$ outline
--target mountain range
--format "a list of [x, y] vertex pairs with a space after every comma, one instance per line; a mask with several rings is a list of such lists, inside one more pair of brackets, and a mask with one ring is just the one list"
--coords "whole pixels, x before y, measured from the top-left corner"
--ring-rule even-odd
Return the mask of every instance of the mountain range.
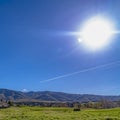
[[60, 92], [44, 91], [32, 92], [34, 91], [28, 92], [24, 92], [12, 90], [4, 89], [0, 89], [0, 99], [8, 100], [17, 101], [28, 101], [32, 100], [37, 101], [47, 101], [62, 102], [87, 102], [91, 101], [95, 102], [105, 99], [105, 100], [114, 101], [118, 101], [120, 100], [120, 96], [107, 96], [99, 95], [83, 94], [72, 94]]

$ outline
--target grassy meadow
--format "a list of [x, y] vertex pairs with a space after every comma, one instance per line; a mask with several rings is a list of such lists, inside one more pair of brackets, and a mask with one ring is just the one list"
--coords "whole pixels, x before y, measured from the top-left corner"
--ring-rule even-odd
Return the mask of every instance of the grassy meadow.
[[69, 108], [49, 108], [33, 107], [12, 107], [10, 108], [4, 109], [0, 109], [0, 120], [120, 120], [120, 108], [108, 109], [104, 109], [100, 110], [88, 109], [74, 112], [73, 109]]

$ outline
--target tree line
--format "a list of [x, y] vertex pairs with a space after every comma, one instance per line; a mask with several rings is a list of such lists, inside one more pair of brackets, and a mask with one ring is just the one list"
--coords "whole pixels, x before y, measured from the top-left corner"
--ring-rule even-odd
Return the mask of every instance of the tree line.
[[113, 101], [115, 102], [107, 100], [104, 99], [97, 102], [94, 102], [90, 101], [85, 103], [83, 102], [84, 103], [78, 102], [58, 102], [48, 101], [50, 102], [46, 101], [18, 101], [20, 102], [16, 101], [16, 102], [9, 100], [2, 100], [1, 98], [0, 103], [0, 108], [8, 107], [13, 106], [34, 106], [49, 107], [68, 107], [76, 109], [76, 110], [79, 109], [91, 108], [98, 109], [106, 109], [111, 108], [120, 107], [120, 100], [118, 101]]

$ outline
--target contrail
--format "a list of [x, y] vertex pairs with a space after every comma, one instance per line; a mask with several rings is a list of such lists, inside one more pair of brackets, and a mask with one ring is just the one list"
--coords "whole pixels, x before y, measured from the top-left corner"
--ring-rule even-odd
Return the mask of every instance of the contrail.
[[101, 68], [102, 68], [116, 64], [120, 65], [118, 64], [120, 64], [120, 60], [119, 60], [117, 61], [116, 61], [105, 64], [93, 67], [85, 69], [82, 69], [82, 70], [71, 73], [59, 76], [51, 78], [46, 80], [40, 81], [40, 83], [48, 82], [56, 80], [62, 78], [71, 76], [77, 74], [86, 72], [95, 70]]

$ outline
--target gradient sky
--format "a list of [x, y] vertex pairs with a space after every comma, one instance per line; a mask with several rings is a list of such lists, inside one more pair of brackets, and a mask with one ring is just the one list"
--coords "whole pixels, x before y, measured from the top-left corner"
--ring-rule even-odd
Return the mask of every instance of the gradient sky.
[[63, 75], [100, 65], [109, 63], [120, 60], [120, 35], [116, 35], [112, 43], [107, 47], [98, 51], [94, 52], [90, 52], [87, 48], [83, 48], [81, 44], [77, 41], [78, 37], [69, 33], [78, 32], [84, 21], [90, 18], [99, 14], [113, 21], [115, 25], [117, 30], [120, 30], [120, 0], [55, 0], [0, 0], [0, 88], [4, 88], [22, 91], [23, 89], [29, 91], [42, 91], [46, 90], [53, 91], [58, 91], [70, 93], [91, 94], [114, 95], [120, 95], [120, 65], [116, 64], [90, 71], [62, 78], [47, 82], [40, 82], [48, 79]]

